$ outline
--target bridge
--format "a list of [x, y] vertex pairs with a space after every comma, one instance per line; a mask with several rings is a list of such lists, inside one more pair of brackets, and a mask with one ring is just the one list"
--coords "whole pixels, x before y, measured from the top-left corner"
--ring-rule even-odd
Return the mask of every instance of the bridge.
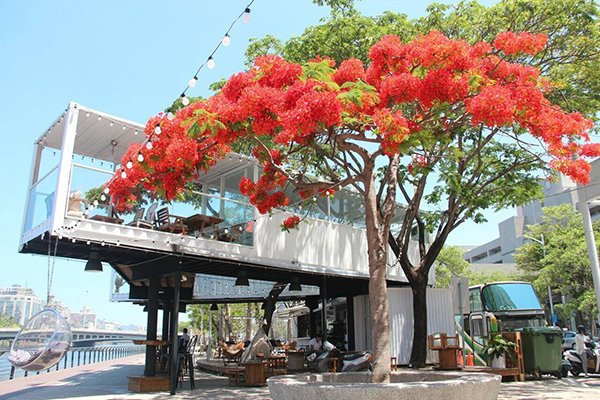
[[[73, 347], [87, 347], [92, 346], [96, 343], [101, 342], [126, 341], [132, 340], [145, 339], [146, 335], [145, 332], [112, 331], [106, 330], [81, 329], [72, 329], [73, 341]], [[18, 328], [0, 328], [0, 341], [6, 341], [11, 344], [20, 329]], [[8, 347], [3, 342], [0, 348]]]

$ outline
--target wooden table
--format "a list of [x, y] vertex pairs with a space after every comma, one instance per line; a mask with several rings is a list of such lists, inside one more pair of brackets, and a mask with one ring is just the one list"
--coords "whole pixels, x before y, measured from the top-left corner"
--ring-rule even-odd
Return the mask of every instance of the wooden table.
[[248, 386], [265, 386], [266, 382], [265, 370], [266, 364], [262, 362], [248, 362], [240, 364], [245, 367], [245, 384]]
[[98, 221], [109, 223], [119, 224], [123, 224], [124, 220], [120, 218], [111, 217], [107, 216], [99, 215], [95, 215], [92, 217], [88, 219]]
[[184, 225], [188, 226], [188, 231], [193, 233], [197, 232], [202, 233], [206, 227], [210, 227], [214, 230], [216, 225], [218, 225], [224, 221], [224, 219], [217, 217], [199, 214], [195, 214], [188, 217], [183, 220]]

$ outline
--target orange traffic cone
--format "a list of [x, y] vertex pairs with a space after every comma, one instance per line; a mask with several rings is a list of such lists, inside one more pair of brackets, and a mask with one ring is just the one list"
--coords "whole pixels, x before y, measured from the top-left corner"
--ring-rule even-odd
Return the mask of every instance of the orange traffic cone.
[[462, 367], [464, 367], [464, 363], [462, 350], [459, 350], [458, 353], [458, 365]]
[[467, 366], [474, 366], [473, 357], [472, 353], [470, 352], [468, 353], [467, 362]]

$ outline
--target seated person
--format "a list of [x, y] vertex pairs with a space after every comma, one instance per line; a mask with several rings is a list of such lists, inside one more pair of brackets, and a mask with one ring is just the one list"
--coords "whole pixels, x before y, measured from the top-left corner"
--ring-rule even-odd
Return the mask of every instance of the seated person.
[[309, 350], [314, 351], [322, 351], [323, 349], [323, 336], [321, 333], [317, 333], [315, 337], [310, 340], [309, 345]]

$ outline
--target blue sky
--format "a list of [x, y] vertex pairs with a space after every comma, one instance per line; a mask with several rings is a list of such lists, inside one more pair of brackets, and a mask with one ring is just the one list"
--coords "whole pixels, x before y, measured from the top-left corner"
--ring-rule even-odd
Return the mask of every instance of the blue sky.
[[[32, 1], [2, 0], [0, 6], [0, 123], [4, 153], [0, 160], [0, 171], [5, 194], [0, 197], [0, 249], [1, 259], [0, 288], [17, 283], [33, 288], [38, 296], [46, 298], [47, 258], [17, 253], [34, 138], [38, 136], [56, 119], [71, 100], [104, 112], [142, 123], [169, 104], [177, 97], [202, 61], [207, 57], [237, 15], [242, 12], [249, 0], [159, 1]], [[208, 96], [208, 84], [243, 70], [243, 54], [249, 38], [271, 34], [283, 40], [299, 34], [328, 14], [328, 9], [316, 6], [309, 0], [282, 1], [256, 0], [252, 8], [252, 21], [248, 24], [239, 22], [231, 33], [231, 45], [220, 49], [215, 57], [216, 69], [203, 69], [197, 86], [189, 94]], [[110, 273], [106, 267], [102, 274], [85, 274], [81, 262], [57, 260], [52, 292], [74, 311], [87, 304], [102, 317], [128, 324], [145, 325], [145, 315], [139, 306], [108, 302]], [[448, 244], [463, 245], [484, 243], [497, 237], [497, 223], [513, 215], [515, 210], [506, 210], [500, 213], [486, 215], [491, 222], [486, 225], [465, 224], [451, 235]], [[422, 16], [429, 2], [369, 0], [358, 3], [358, 9], [366, 15], [377, 15], [386, 10], [405, 13], [412, 18]]]

